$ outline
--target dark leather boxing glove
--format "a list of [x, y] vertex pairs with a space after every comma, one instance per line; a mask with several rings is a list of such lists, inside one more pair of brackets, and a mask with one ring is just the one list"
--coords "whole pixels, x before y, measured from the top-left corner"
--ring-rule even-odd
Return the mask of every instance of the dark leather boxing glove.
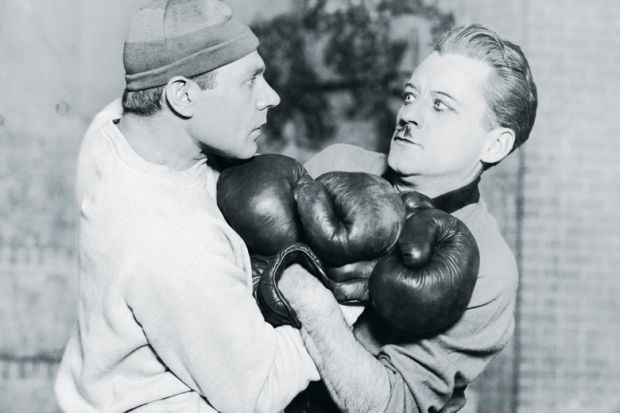
[[255, 293], [256, 300], [266, 321], [276, 327], [282, 325], [292, 325], [293, 327], [300, 328], [301, 324], [295, 311], [280, 290], [277, 285], [285, 269], [292, 264], [296, 263], [301, 265], [320, 280], [324, 282], [329, 282], [322, 268], [322, 264], [309, 247], [300, 243], [295, 243], [282, 250], [271, 259], [267, 263], [262, 274], [259, 278], [257, 287]]
[[331, 172], [320, 176], [314, 181], [307, 181], [295, 187], [295, 195], [297, 206], [307, 242], [327, 266], [339, 266], [360, 261], [365, 261], [384, 255], [393, 248], [399, 237], [404, 216], [403, 204], [398, 194], [385, 179], [371, 174], [347, 172]]
[[256, 297], [256, 292], [260, 281], [266, 269], [270, 266], [272, 262], [275, 258], [275, 255], [270, 256], [258, 254], [251, 254], [250, 257], [251, 262], [252, 274], [253, 296]]
[[[274, 254], [294, 242], [302, 240], [303, 235], [293, 195], [293, 188], [311, 180], [304, 168], [294, 159], [281, 155], [260, 155], [245, 163], [225, 169], [220, 175], [217, 191], [218, 205], [229, 223], [241, 236], [248, 246], [251, 254], [254, 293], [265, 269], [274, 258]], [[363, 280], [353, 278], [354, 273], [348, 265], [346, 270], [337, 268], [332, 271], [338, 275], [332, 280], [322, 280], [325, 285], [333, 288], [334, 296], [342, 302], [359, 302], [361, 296], [365, 302], [368, 298], [367, 284], [371, 269], [365, 271]], [[357, 263], [350, 265], [361, 266]]]
[[300, 240], [301, 229], [293, 192], [295, 187], [302, 183], [312, 180], [303, 166], [295, 159], [282, 155], [267, 154], [256, 156], [244, 163], [224, 169], [220, 175], [217, 185], [217, 202], [220, 210], [230, 225], [245, 241], [251, 252], [267, 255], [275, 254], [284, 247]]
[[377, 263], [369, 280], [369, 290], [372, 303], [378, 314], [394, 327], [402, 331], [418, 334], [426, 334], [446, 329], [462, 315], [470, 300], [477, 278], [479, 267], [479, 252], [475, 239], [467, 227], [455, 217], [438, 209], [429, 208], [423, 196], [412, 194], [402, 198], [408, 206], [408, 215], [395, 251]]
[[422, 208], [434, 208], [432, 200], [427, 196], [423, 194], [416, 191], [409, 191], [401, 193], [401, 198], [405, 208], [406, 217], [408, 217], [419, 209]]
[[[343, 304], [349, 304], [366, 303], [370, 301], [368, 283], [368, 281], [377, 263], [384, 255], [374, 259], [354, 262], [337, 267], [324, 267], [326, 273], [328, 277], [332, 282], [332, 291], [336, 299]], [[424, 207], [429, 208], [433, 207], [431, 199], [424, 195], [414, 191], [401, 194], [402, 200], [406, 213], [410, 214], [418, 208]]]

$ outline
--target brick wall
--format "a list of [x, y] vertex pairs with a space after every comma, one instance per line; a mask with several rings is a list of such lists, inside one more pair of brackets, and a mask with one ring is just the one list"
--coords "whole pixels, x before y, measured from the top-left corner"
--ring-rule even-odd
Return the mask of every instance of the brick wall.
[[620, 97], [620, 40], [617, 36], [620, 6], [617, 1], [577, 2], [564, 1], [532, 2], [528, 3], [528, 45], [541, 94], [539, 117], [535, 135], [536, 143], [526, 148], [525, 167], [523, 238], [523, 280], [519, 398], [519, 411], [574, 412], [616, 412], [620, 411], [620, 307], [620, 254], [620, 211], [616, 206], [620, 200], [620, 139], [619, 110]]
[[25, 412], [50, 413], [58, 411], [52, 391], [52, 385], [57, 369], [57, 365], [67, 340], [68, 332], [74, 320], [76, 301], [76, 258], [73, 249], [51, 248], [15, 248], [4, 246], [0, 248], [0, 289], [4, 298], [0, 303], [0, 392], [0, 413]]
[[58, 360], [66, 342], [75, 311], [75, 211], [72, 200], [74, 158], [88, 115], [81, 103], [81, 73], [76, 70], [81, 60], [79, 36], [81, 8], [72, 1], [62, 0], [53, 3], [38, 1], [28, 2], [10, 0], [0, 3], [0, 82], [4, 85], [0, 108], [0, 413], [51, 413], [58, 410], [51, 390]]
[[[617, 37], [620, 3], [613, 1], [582, 2], [556, 0], [541, 2], [531, 0], [513, 1], [441, 1], [456, 11], [457, 19], [462, 22], [480, 21], [494, 26], [507, 37], [522, 45], [529, 58], [539, 90], [539, 112], [533, 134], [514, 170], [524, 178], [511, 189], [518, 191], [523, 201], [513, 196], [492, 206], [496, 215], [511, 217], [510, 211], [517, 209], [518, 232], [516, 238], [521, 271], [519, 322], [515, 343], [516, 371], [513, 371], [517, 393], [512, 395], [509, 387], [499, 389], [499, 397], [511, 401], [513, 412], [620, 412], [620, 357], [615, 349], [620, 348], [620, 278], [618, 274], [620, 259], [616, 251], [620, 243], [620, 213], [615, 206], [619, 200], [620, 154], [620, 128], [617, 123], [620, 83], [618, 68], [620, 61], [620, 42]], [[503, 193], [502, 184], [514, 179], [511, 174], [507, 181], [499, 180], [488, 185], [489, 192]], [[495, 411], [480, 405], [479, 411]]]

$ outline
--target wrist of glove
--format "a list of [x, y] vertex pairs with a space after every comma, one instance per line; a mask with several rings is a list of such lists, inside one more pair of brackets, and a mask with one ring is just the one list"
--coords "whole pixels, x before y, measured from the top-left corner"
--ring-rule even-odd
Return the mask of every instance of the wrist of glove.
[[257, 290], [261, 279], [264, 273], [267, 268], [272, 262], [275, 259], [276, 255], [251, 254], [250, 257], [251, 260], [252, 276], [253, 297], [257, 298], [256, 297]]
[[[253, 263], [253, 279], [256, 285], [255, 296], [258, 305], [266, 321], [275, 327], [283, 325], [290, 325], [296, 328], [300, 328], [301, 324], [295, 310], [277, 285], [285, 269], [294, 264], [298, 264], [315, 276], [324, 284], [331, 284], [325, 273], [321, 262], [307, 245], [296, 243], [283, 249], [277, 254], [270, 258], [265, 259], [256, 265], [258, 275], [254, 278], [254, 270], [255, 266]], [[258, 270], [263, 270], [259, 275]]]

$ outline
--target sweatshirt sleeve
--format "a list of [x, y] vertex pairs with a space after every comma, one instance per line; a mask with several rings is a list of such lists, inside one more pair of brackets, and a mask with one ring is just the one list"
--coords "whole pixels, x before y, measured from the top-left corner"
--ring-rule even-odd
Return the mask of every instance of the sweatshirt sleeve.
[[136, 277], [136, 284], [128, 290], [133, 292], [127, 299], [136, 319], [140, 323], [149, 342], [164, 364], [189, 387], [203, 395], [213, 407], [222, 412], [274, 412], [282, 410], [310, 381], [319, 379], [317, 370], [303, 345], [299, 331], [288, 326], [274, 328], [265, 322], [246, 283], [247, 275], [235, 262], [225, 236], [213, 229], [216, 234], [209, 247], [187, 266], [179, 266], [178, 271], [165, 271], [165, 265], [154, 264], [150, 268], [162, 268], [152, 274]]
[[[425, 412], [440, 411], [448, 403], [465, 403], [461, 393], [467, 385], [477, 378], [494, 356], [504, 348], [514, 331], [514, 306], [516, 287], [503, 287], [494, 281], [492, 276], [484, 277], [479, 278], [477, 287], [478, 291], [462, 318], [451, 328], [439, 335], [405, 344], [389, 344], [383, 345], [377, 355], [378, 360], [383, 363], [388, 372], [391, 390], [389, 403], [386, 413]], [[365, 334], [359, 330], [355, 333]]]

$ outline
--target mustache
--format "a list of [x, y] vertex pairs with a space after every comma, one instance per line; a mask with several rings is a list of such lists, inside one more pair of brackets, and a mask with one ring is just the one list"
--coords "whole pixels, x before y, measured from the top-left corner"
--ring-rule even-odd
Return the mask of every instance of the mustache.
[[409, 123], [405, 122], [398, 122], [395, 128], [394, 135], [401, 134], [401, 133], [405, 135], [406, 136], [411, 136], [412, 134], [413, 127], [414, 126]]

